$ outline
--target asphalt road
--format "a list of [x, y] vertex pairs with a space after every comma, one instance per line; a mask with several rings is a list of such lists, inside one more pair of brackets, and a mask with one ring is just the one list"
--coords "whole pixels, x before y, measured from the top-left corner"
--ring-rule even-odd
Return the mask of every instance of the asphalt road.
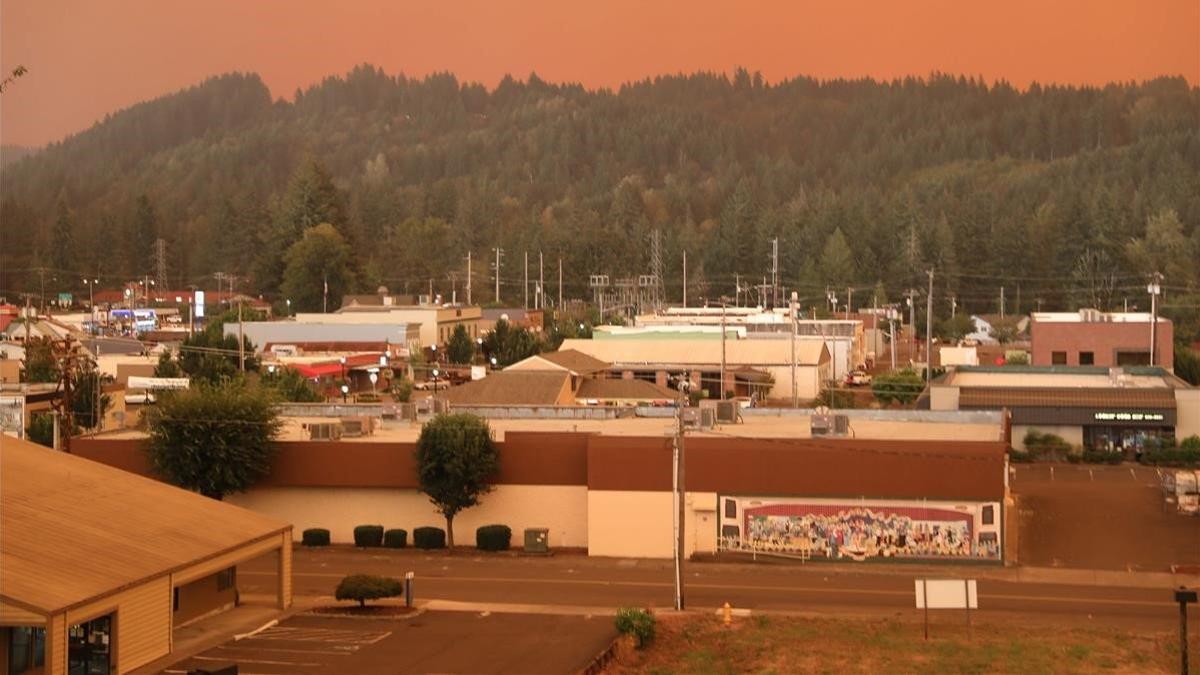
[[[1040, 619], [1049, 624], [1074, 621], [1168, 629], [1179, 620], [1169, 586], [1145, 588], [1080, 583], [1035, 583], [1004, 578], [1010, 569], [904, 565], [879, 566], [862, 571], [825, 563], [799, 565], [690, 562], [685, 567], [685, 599], [689, 608], [717, 608], [727, 602], [736, 607], [760, 611], [816, 612], [877, 615], [915, 614], [913, 582], [916, 578], [978, 578], [979, 617], [1002, 618], [1009, 615]], [[366, 551], [339, 547], [320, 550], [297, 549], [294, 558], [294, 591], [297, 596], [331, 596], [338, 581], [348, 573], [367, 573], [401, 577], [410, 570], [416, 574], [416, 598], [481, 603], [502, 603], [603, 608], [630, 606], [669, 608], [673, 606], [673, 578], [671, 561], [591, 558], [575, 555], [535, 558], [457, 552], [453, 555], [412, 551]], [[239, 587], [246, 593], [270, 593], [275, 585], [272, 561], [262, 560], [239, 568]]]

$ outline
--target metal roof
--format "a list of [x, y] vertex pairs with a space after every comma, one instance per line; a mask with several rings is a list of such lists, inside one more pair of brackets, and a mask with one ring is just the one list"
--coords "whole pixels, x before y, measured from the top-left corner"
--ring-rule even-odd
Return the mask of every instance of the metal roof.
[[959, 407], [1001, 408], [1036, 407], [1112, 408], [1121, 409], [1130, 408], [1175, 409], [1176, 405], [1173, 389], [1164, 388], [1056, 388], [1034, 387], [1025, 388], [1005, 387], [990, 388], [986, 387], [962, 388], [959, 395]]
[[0, 568], [3, 572], [2, 602], [49, 615], [291, 529], [285, 522], [112, 467], [7, 436], [0, 436]]

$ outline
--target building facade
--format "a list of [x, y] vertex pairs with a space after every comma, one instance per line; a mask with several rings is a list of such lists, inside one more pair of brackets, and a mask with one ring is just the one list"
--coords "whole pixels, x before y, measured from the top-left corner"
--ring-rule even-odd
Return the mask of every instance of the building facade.
[[[1156, 324], [1149, 313], [1124, 313], [1082, 309], [1077, 312], [1063, 313], [1037, 312], [1032, 314], [1030, 326], [1031, 340], [1031, 364], [1037, 366], [1059, 365], [1116, 367], [1156, 365], [1173, 371], [1173, 323], [1168, 319], [1158, 316]], [[1151, 351], [1153, 338], [1153, 362]]]

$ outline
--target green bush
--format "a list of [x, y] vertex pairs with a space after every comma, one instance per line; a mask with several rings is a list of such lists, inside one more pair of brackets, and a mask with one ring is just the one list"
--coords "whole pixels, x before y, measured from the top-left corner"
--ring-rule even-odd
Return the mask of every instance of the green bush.
[[[1144, 451], [1140, 457], [1140, 461], [1144, 464], [1156, 466], [1183, 467], [1191, 467], [1200, 466], [1200, 447], [1186, 447], [1155, 449]], [[1192, 445], [1187, 442], [1191, 439], [1186, 439], [1183, 445]]]
[[382, 543], [384, 533], [384, 529], [382, 525], [361, 525], [354, 528], [354, 541], [356, 546], [361, 547], [379, 547]]
[[1184, 439], [1179, 445], [1179, 449], [1184, 450], [1200, 451], [1200, 436], [1196, 435], [1192, 435]]
[[403, 592], [403, 584], [397, 579], [381, 576], [361, 574], [354, 574], [343, 578], [336, 588], [335, 595], [336, 600], [354, 600], [358, 602], [360, 607], [365, 606], [366, 600], [400, 596]]
[[1088, 449], [1083, 452], [1080, 458], [1083, 463], [1098, 464], [1120, 464], [1124, 459], [1124, 455], [1119, 451], [1115, 451]]
[[438, 549], [445, 548], [446, 542], [445, 531], [439, 528], [433, 527], [419, 527], [413, 530], [413, 543], [416, 548], [423, 549]]
[[302, 536], [302, 545], [311, 547], [318, 546], [329, 546], [331, 539], [329, 530], [322, 528], [311, 528], [303, 531]]
[[476, 533], [476, 544], [477, 548], [487, 551], [499, 551], [508, 550], [510, 546], [512, 531], [508, 526], [502, 525], [488, 525], [477, 528]]
[[1039, 433], [1036, 429], [1031, 429], [1024, 438], [1024, 445], [1031, 460], [1056, 461], [1079, 461], [1079, 457], [1074, 457], [1072, 446], [1062, 438], [1054, 434]]
[[641, 648], [650, 642], [654, 637], [655, 633], [656, 619], [649, 611], [635, 608], [626, 607], [618, 610], [615, 621], [615, 626], [620, 633], [634, 636], [637, 641], [637, 646]]
[[403, 529], [389, 529], [384, 533], [383, 540], [384, 547], [391, 548], [405, 548], [407, 545], [407, 531]]

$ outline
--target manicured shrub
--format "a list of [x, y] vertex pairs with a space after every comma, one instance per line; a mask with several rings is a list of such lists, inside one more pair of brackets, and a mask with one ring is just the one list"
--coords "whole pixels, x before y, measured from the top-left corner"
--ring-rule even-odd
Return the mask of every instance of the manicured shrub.
[[477, 528], [476, 533], [476, 544], [477, 548], [487, 551], [499, 551], [508, 550], [510, 547], [512, 532], [508, 526], [502, 525], [488, 525]]
[[1156, 466], [1181, 467], [1193, 467], [1200, 466], [1200, 448], [1190, 449], [1183, 446], [1176, 448], [1167, 448], [1146, 450], [1141, 454], [1140, 461], [1144, 464]]
[[615, 626], [620, 633], [634, 636], [640, 649], [653, 639], [655, 634], [656, 619], [649, 611], [635, 608], [626, 607], [618, 610], [615, 621]]
[[1119, 451], [1097, 450], [1089, 449], [1082, 452], [1081, 459], [1083, 463], [1100, 464], [1119, 464], [1124, 460], [1124, 455]]
[[423, 549], [438, 549], [445, 548], [446, 544], [445, 531], [439, 528], [433, 527], [419, 527], [413, 530], [413, 543], [416, 548]]
[[1200, 436], [1196, 435], [1192, 435], [1184, 439], [1179, 443], [1179, 449], [1187, 451], [1200, 451]]
[[322, 528], [311, 528], [303, 531], [302, 536], [302, 545], [311, 547], [320, 546], [329, 546], [331, 539], [329, 530]]
[[354, 600], [358, 602], [360, 607], [365, 606], [366, 600], [400, 596], [403, 592], [403, 584], [397, 579], [381, 576], [361, 574], [355, 574], [344, 577], [336, 588], [335, 594], [336, 600]]
[[379, 547], [382, 543], [384, 533], [384, 529], [382, 525], [361, 525], [354, 528], [354, 537], [355, 545], [359, 547]]
[[408, 534], [406, 530], [402, 529], [389, 529], [384, 533], [383, 542], [384, 547], [391, 548], [405, 548], [407, 545], [407, 538]]
[[1030, 429], [1024, 438], [1024, 444], [1031, 460], [1056, 461], [1078, 461], [1079, 457], [1072, 460], [1073, 452], [1072, 445], [1056, 434], [1041, 433], [1035, 429]]

